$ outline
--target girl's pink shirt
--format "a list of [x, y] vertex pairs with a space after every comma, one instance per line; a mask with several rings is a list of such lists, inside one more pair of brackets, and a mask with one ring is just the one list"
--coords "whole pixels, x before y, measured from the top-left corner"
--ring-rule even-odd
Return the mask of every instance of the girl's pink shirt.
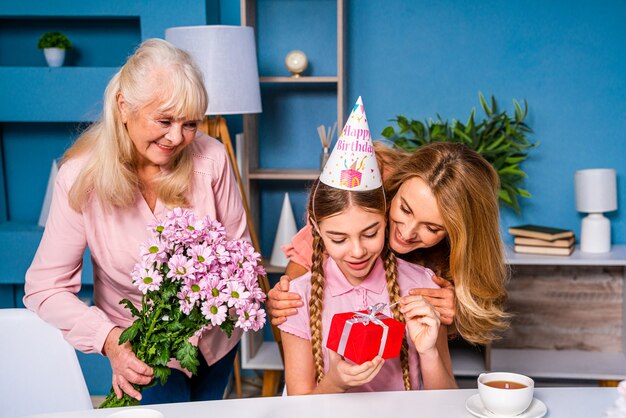
[[[60, 329], [67, 340], [78, 350], [88, 353], [101, 353], [106, 337], [114, 326], [127, 327], [133, 322], [129, 311], [118, 302], [127, 297], [136, 306], [141, 306], [141, 293], [132, 283], [130, 274], [139, 257], [140, 244], [151, 236], [147, 226], [165, 217], [168, 208], [158, 199], [153, 213], [139, 192], [135, 204], [125, 208], [103, 207], [97, 198], [91, 198], [81, 214], [69, 207], [68, 192], [86, 162], [86, 156], [65, 162], [60, 168], [56, 178], [50, 211], [42, 239], [33, 261], [26, 274], [24, 304], [46, 321]], [[199, 134], [190, 145], [193, 156], [192, 194], [190, 198], [191, 209], [199, 216], [207, 215], [223, 223], [229, 239], [250, 239], [240, 193], [232, 173], [224, 147], [220, 142], [203, 134]], [[237, 328], [230, 339], [217, 327], [204, 333], [198, 345], [209, 365], [213, 364], [237, 344], [242, 333]], [[80, 289], [83, 253], [88, 245], [93, 266], [94, 306], [88, 306], [76, 296]]]
[[[379, 257], [370, 275], [357, 286], [353, 286], [345, 277], [333, 259], [329, 258], [324, 263], [325, 284], [322, 317], [324, 371], [329, 372], [329, 356], [326, 344], [333, 315], [337, 313], [356, 311], [381, 302], [388, 305], [390, 303], [383, 263]], [[287, 321], [279, 326], [281, 330], [307, 340], [311, 340], [309, 313], [309, 306], [311, 283], [311, 273], [310, 272], [290, 282], [290, 291], [300, 294], [305, 305], [294, 315], [287, 317]], [[352, 392], [383, 391], [404, 391], [400, 357], [387, 360], [375, 378], [367, 384], [348, 390]], [[429, 269], [397, 259], [397, 278], [401, 296], [407, 295], [410, 288], [439, 288], [432, 280], [434, 273]], [[418, 353], [409, 338], [409, 363], [412, 389], [422, 389]], [[393, 317], [388, 306], [382, 312], [388, 316]]]

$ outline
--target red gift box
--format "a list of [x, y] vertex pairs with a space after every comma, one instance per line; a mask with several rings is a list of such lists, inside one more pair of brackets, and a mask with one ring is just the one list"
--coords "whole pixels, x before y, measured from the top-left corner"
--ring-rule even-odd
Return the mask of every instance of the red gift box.
[[332, 319], [329, 335], [327, 340], [326, 347], [336, 352], [345, 358], [357, 364], [361, 364], [372, 359], [378, 355], [385, 359], [394, 358], [399, 356], [405, 330], [405, 324], [379, 312], [385, 305], [380, 307], [369, 307], [367, 311], [347, 312], [335, 314]]

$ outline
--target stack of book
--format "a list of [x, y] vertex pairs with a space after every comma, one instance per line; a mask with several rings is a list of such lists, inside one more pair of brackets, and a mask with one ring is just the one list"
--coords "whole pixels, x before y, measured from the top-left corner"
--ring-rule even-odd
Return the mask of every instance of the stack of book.
[[559, 255], [568, 256], [572, 254], [575, 244], [575, 237], [573, 231], [564, 229], [534, 225], [522, 225], [509, 228], [509, 233], [514, 236], [514, 251], [520, 253], [550, 255]]

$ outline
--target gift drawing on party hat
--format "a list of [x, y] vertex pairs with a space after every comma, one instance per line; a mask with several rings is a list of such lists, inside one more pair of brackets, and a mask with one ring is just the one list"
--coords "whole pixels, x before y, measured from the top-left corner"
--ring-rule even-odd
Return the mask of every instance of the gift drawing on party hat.
[[320, 181], [330, 186], [344, 190], [361, 191], [375, 189], [382, 186], [382, 181], [375, 155], [365, 110], [360, 96], [356, 102], [331, 154], [320, 176]]

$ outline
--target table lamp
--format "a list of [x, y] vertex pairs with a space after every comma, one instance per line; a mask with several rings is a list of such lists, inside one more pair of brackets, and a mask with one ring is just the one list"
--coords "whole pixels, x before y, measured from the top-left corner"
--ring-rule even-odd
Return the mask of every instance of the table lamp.
[[222, 141], [228, 153], [241, 193], [253, 245], [258, 250], [260, 249], [241, 178], [237, 165], [233, 147], [224, 115], [258, 113], [262, 112], [255, 39], [252, 27], [238, 26], [208, 25], [206, 26], [192, 26], [168, 28], [165, 32], [165, 39], [174, 45], [190, 54], [202, 71], [208, 96], [207, 118], [203, 126], [204, 131]]
[[582, 221], [581, 227], [580, 248], [582, 252], [595, 253], [605, 253], [611, 251], [611, 228], [609, 219], [603, 216], [603, 213], [617, 210], [617, 199], [616, 174], [614, 169], [587, 169], [575, 171], [575, 185], [576, 207], [579, 212], [589, 213]]

